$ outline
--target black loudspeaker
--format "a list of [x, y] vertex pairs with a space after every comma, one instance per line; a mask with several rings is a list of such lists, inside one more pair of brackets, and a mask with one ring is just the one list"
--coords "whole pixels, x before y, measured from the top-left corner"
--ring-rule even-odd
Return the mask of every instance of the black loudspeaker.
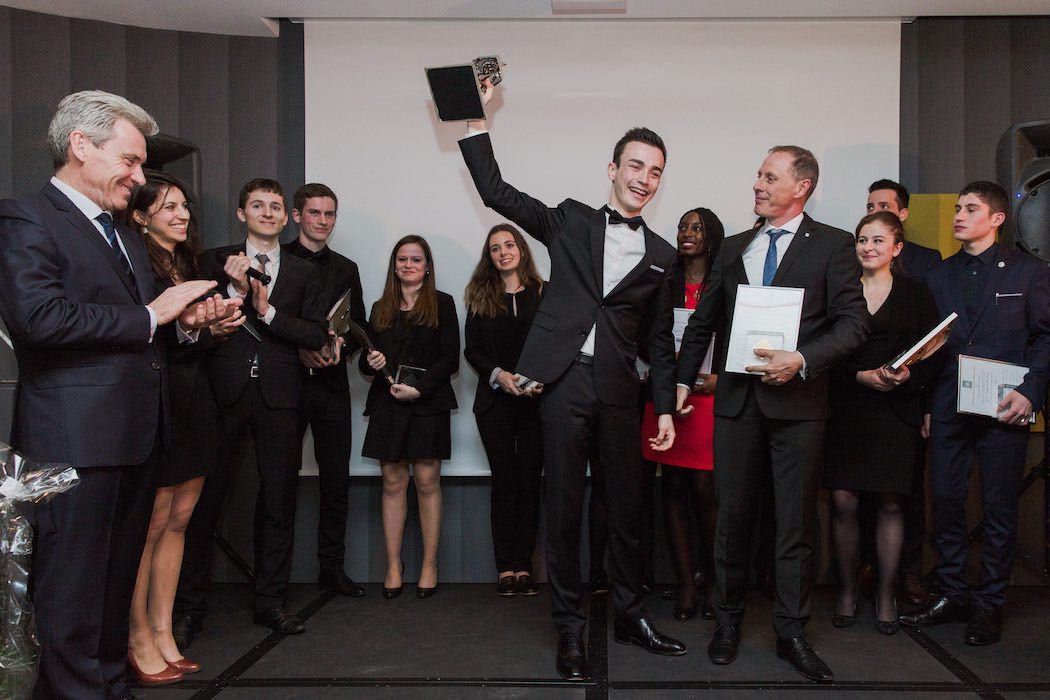
[[147, 171], [159, 171], [173, 176], [185, 184], [192, 191], [186, 194], [198, 203], [193, 213], [200, 226], [202, 222], [203, 207], [201, 207], [201, 160], [199, 147], [193, 143], [167, 134], [158, 134], [147, 138], [147, 158], [143, 169]]
[[1050, 119], [1015, 124], [1003, 134], [999, 142], [996, 156], [998, 181], [1010, 195], [1011, 203], [1007, 224], [1000, 239], [1045, 260], [1050, 260]]

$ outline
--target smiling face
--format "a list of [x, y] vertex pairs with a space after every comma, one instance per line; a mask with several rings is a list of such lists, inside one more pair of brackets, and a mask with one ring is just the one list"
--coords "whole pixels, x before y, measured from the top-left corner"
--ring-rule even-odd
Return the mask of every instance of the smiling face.
[[692, 257], [703, 255], [707, 250], [704, 227], [700, 216], [695, 210], [684, 215], [678, 224], [677, 235], [678, 254], [685, 257]]
[[298, 226], [300, 236], [319, 244], [325, 244], [332, 232], [336, 221], [337, 207], [336, 202], [330, 197], [311, 197], [306, 199], [301, 210], [293, 209], [293, 219]]
[[127, 207], [133, 188], [145, 182], [142, 166], [146, 158], [146, 144], [142, 133], [125, 119], [117, 119], [114, 124], [110, 138], [100, 146], [95, 146], [85, 134], [74, 130], [70, 135], [70, 153], [77, 166], [77, 179], [75, 187], [104, 210], [112, 212], [121, 211]]
[[807, 179], [797, 180], [793, 170], [794, 158], [790, 153], [783, 151], [775, 151], [767, 155], [758, 172], [756, 181], [753, 186], [754, 198], [754, 212], [757, 216], [764, 217], [771, 225], [778, 226], [789, 221], [802, 212], [812, 183]]
[[637, 216], [655, 194], [660, 183], [665, 162], [664, 156], [659, 148], [637, 141], [626, 143], [620, 157], [619, 164], [613, 163], [608, 164], [608, 175], [613, 184], [609, 205], [626, 217]]
[[285, 209], [283, 197], [276, 193], [259, 190], [253, 190], [247, 194], [244, 208], [238, 208], [237, 213], [238, 219], [246, 224], [250, 238], [269, 245], [275, 244], [287, 221], [287, 213]]
[[953, 235], [955, 239], [961, 241], [965, 250], [972, 254], [978, 254], [989, 247], [995, 240], [996, 233], [1005, 220], [1005, 214], [1001, 212], [992, 213], [991, 208], [975, 193], [967, 193], [959, 197], [955, 206], [955, 214], [953, 220]]
[[161, 247], [170, 252], [174, 250], [177, 244], [186, 241], [188, 233], [188, 226], [191, 216], [186, 197], [178, 187], [171, 186], [159, 192], [157, 198], [147, 212], [135, 211], [133, 217], [136, 222], [146, 227], [147, 234]]
[[872, 272], [888, 268], [895, 257], [899, 255], [903, 247], [903, 242], [897, 241], [892, 230], [883, 223], [873, 222], [862, 227], [857, 235], [855, 248], [858, 259], [865, 272]]
[[395, 273], [403, 285], [413, 287], [422, 283], [428, 269], [425, 254], [421, 246], [415, 243], [406, 243], [399, 248], [395, 256]]
[[509, 232], [501, 230], [494, 233], [488, 238], [488, 252], [493, 265], [499, 272], [511, 272], [517, 270], [521, 260], [521, 253], [513, 235]]

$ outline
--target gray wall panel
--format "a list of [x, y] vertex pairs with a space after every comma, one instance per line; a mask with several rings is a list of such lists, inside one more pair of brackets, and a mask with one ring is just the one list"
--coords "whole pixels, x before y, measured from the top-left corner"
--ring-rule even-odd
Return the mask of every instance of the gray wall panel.
[[1010, 19], [991, 19], [980, 23], [967, 21], [964, 31], [964, 44], [966, 48], [964, 71], [965, 83], [962, 97], [965, 108], [965, 121], [962, 141], [965, 145], [965, 171], [956, 181], [953, 190], [961, 189], [967, 182], [975, 180], [996, 180], [995, 153], [999, 137], [1004, 129], [1001, 125], [1010, 123], [1010, 82], [1002, 77], [1010, 75], [1010, 52], [1004, 50], [1010, 39]]
[[128, 27], [126, 31], [126, 75], [125, 96], [148, 111], [158, 123], [162, 133], [175, 135], [179, 133], [179, 84], [180, 73], [178, 36], [175, 32]]
[[964, 124], [962, 102], [964, 82], [964, 52], [961, 40], [963, 20], [947, 20], [929, 27], [922, 41], [922, 52], [919, 59], [919, 144], [920, 180], [917, 186], [909, 185], [919, 192], [947, 192], [956, 189], [954, 183], [964, 170], [965, 148], [962, 138]]
[[70, 43], [71, 91], [92, 90], [102, 90], [118, 94], [125, 94], [125, 27], [108, 23], [75, 19], [70, 22]]
[[13, 193], [12, 146], [12, 68], [13, 64], [12, 41], [12, 11], [8, 8], [0, 7], [0, 198], [10, 197]]
[[1010, 83], [1012, 106], [1012, 123], [1050, 118], [1050, 22], [1050, 18], [1019, 18], [1011, 20], [1010, 44], [1001, 48], [1011, 53], [1012, 72], [999, 77]]

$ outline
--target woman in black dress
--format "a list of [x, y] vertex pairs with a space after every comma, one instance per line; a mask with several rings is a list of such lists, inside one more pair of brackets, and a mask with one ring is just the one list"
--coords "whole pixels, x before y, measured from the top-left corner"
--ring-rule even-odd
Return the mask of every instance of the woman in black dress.
[[903, 248], [903, 228], [898, 218], [890, 212], [878, 212], [862, 218], [856, 230], [856, 251], [862, 267], [863, 290], [870, 316], [871, 332], [863, 348], [832, 371], [824, 485], [832, 491], [832, 537], [838, 563], [840, 584], [833, 625], [846, 628], [854, 623], [857, 597], [858, 524], [857, 511], [859, 491], [879, 495], [875, 537], [879, 574], [876, 596], [875, 629], [886, 634], [894, 634], [899, 626], [894, 590], [904, 530], [902, 502], [910, 493], [914, 458], [923, 420], [923, 391], [931, 375], [928, 361], [894, 372], [885, 366], [929, 332], [938, 321], [932, 296], [923, 283], [893, 269], [893, 261]]
[[[170, 425], [169, 450], [164, 451], [154, 507], [134, 589], [130, 617], [128, 661], [137, 679], [142, 685], [157, 685], [180, 681], [182, 674], [198, 672], [200, 665], [183, 657], [172, 635], [172, 611], [182, 560], [185, 531], [215, 456], [217, 409], [202, 360], [214, 337], [224, 335], [244, 322], [238, 310], [228, 321], [212, 328], [184, 334], [173, 323], [158, 328], [154, 342], [163, 342], [166, 350]], [[153, 175], [135, 191], [126, 212], [127, 223], [142, 232], [150, 258], [152, 273], [159, 289], [195, 278], [200, 241], [186, 195], [186, 188], [169, 176]]]
[[413, 468], [423, 543], [423, 559], [417, 586], [417, 597], [426, 598], [436, 593], [438, 581], [437, 558], [442, 512], [440, 484], [440, 461], [451, 457], [450, 411], [458, 405], [449, 379], [458, 369], [460, 349], [458, 319], [452, 297], [436, 290], [433, 260], [429, 246], [421, 236], [410, 235], [401, 239], [392, 250], [383, 295], [373, 306], [369, 320], [374, 332], [375, 350], [361, 356], [359, 363], [362, 373], [373, 377], [382, 371], [384, 375], [373, 380], [367, 399], [365, 414], [370, 417], [361, 455], [380, 460], [383, 480], [382, 512], [388, 568], [384, 583], [384, 597], [393, 598], [403, 589], [401, 552], [407, 509], [407, 495], [410, 462]]
[[490, 465], [491, 479], [491, 527], [498, 578], [497, 595], [536, 595], [539, 591], [531, 577], [531, 562], [535, 545], [542, 466], [542, 442], [537, 397], [542, 390], [542, 384], [535, 384], [523, 390], [519, 385], [521, 378], [514, 371], [542, 294], [543, 281], [536, 269], [527, 243], [514, 225], [503, 223], [491, 229], [465, 294], [468, 315], [465, 327], [465, 357], [479, 375], [473, 410]]

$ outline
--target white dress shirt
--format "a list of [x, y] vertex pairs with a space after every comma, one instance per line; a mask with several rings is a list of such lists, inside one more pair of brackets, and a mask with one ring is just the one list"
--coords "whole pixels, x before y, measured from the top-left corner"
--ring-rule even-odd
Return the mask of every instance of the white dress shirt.
[[[280, 268], [281, 248], [278, 246], [264, 255], [268, 258], [266, 273], [270, 275], [270, 281], [267, 287], [267, 294], [272, 294]], [[250, 267], [261, 271], [261, 264], [256, 258], [262, 252], [246, 241], [245, 246], [245, 255], [251, 259]], [[258, 316], [265, 324], [269, 325], [275, 316], [276, 310], [271, 302], [266, 314]], [[247, 294], [240, 294], [231, 282], [228, 286], [228, 294], [230, 298], [245, 298]]]
[[742, 258], [749, 285], [762, 285], [765, 260], [771, 239], [766, 232], [776, 229], [788, 232], [781, 235], [776, 242], [778, 268], [803, 219], [804, 213], [800, 214], [780, 226], [773, 226], [767, 221], [753, 240], [744, 251]]
[[[87, 197], [66, 183], [54, 176], [50, 179], [50, 183], [66, 196], [90, 221], [108, 247], [110, 243], [101, 224], [96, 217], [103, 213], [108, 213], [112, 218], [112, 212], [107, 212]], [[148, 342], [152, 342], [158, 323], [156, 314], [152, 308], [147, 305], [146, 309], [149, 315], [150, 324]], [[116, 239], [122, 253], [125, 257], [132, 272], [136, 274], [127, 251], [119, 234]]]
[[[625, 223], [609, 224], [607, 212], [603, 260], [602, 293], [603, 299], [641, 262], [645, 252], [644, 230], [641, 226], [635, 231]], [[580, 350], [581, 353], [594, 356], [595, 350], [596, 323], [591, 329]]]

